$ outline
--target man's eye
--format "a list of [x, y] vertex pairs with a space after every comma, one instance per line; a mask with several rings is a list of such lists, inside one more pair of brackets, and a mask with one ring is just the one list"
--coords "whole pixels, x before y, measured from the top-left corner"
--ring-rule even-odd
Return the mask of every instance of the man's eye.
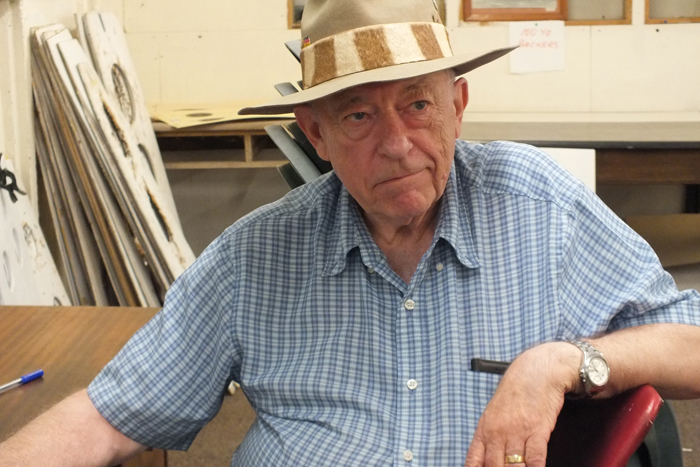
[[367, 115], [366, 113], [362, 112], [359, 112], [348, 115], [346, 118], [351, 122], [359, 122], [365, 119]]
[[412, 104], [415, 110], [424, 110], [427, 106], [428, 105], [427, 101], [417, 101]]

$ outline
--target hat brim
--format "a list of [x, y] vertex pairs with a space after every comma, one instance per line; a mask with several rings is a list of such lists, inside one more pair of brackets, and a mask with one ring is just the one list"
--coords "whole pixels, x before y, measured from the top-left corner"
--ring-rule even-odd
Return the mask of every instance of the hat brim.
[[281, 97], [263, 105], [243, 108], [239, 111], [239, 115], [271, 115], [291, 113], [295, 106], [313, 101], [352, 87], [368, 83], [390, 81], [409, 78], [444, 70], [453, 69], [458, 77], [491, 62], [509, 53], [518, 46], [514, 46], [495, 50], [475, 57], [455, 56], [433, 60], [407, 63], [369, 70], [348, 75], [333, 79], [307, 89]]

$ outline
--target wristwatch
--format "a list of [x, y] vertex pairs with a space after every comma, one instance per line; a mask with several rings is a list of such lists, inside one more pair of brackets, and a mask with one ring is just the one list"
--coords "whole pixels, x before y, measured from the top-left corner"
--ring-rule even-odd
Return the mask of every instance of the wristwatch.
[[591, 397], [603, 391], [608, 383], [610, 370], [606, 360], [601, 352], [588, 342], [580, 340], [566, 341], [582, 350], [582, 361], [579, 372], [582, 384], [584, 390], [583, 397]]

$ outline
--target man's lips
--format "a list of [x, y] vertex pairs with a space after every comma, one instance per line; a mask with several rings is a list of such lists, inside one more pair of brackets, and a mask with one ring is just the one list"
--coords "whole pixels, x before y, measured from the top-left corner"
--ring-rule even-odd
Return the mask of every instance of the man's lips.
[[385, 183], [389, 183], [403, 180], [409, 178], [422, 172], [423, 169], [417, 171], [404, 173], [399, 175], [395, 175], [387, 178], [380, 182], [379, 184]]

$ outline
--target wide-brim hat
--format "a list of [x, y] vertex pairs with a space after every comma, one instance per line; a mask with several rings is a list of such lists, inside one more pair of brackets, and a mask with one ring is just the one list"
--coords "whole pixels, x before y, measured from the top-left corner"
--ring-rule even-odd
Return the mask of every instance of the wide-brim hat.
[[512, 51], [515, 47], [502, 48], [479, 54], [453, 56], [447, 30], [442, 24], [435, 0], [307, 0], [301, 23], [302, 46], [301, 59], [303, 90], [278, 98], [263, 105], [244, 108], [239, 111], [240, 115], [261, 114], [272, 115], [292, 112], [295, 106], [319, 99], [351, 87], [369, 83], [398, 80], [451, 69], [459, 76], [486, 64]]

